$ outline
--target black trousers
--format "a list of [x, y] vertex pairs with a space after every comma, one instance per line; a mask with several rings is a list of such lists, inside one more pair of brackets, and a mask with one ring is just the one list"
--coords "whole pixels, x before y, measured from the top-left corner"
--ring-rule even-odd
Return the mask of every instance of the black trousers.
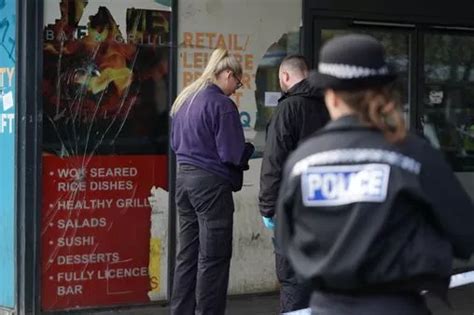
[[275, 258], [276, 272], [280, 285], [280, 311], [281, 313], [294, 311], [304, 309], [309, 307], [312, 288], [308, 285], [301, 283], [297, 279], [294, 271], [286, 257], [278, 253], [277, 249], [276, 247]]
[[427, 307], [424, 299], [421, 295], [415, 294], [387, 294], [371, 295], [355, 296], [316, 292], [312, 293], [311, 302], [312, 315], [348, 315], [346, 314], [356, 315], [430, 315], [431, 313]]
[[233, 217], [234, 207], [231, 185], [225, 179], [201, 169], [190, 165], [180, 165], [177, 172], [176, 193], [176, 200], [179, 217], [179, 249], [177, 255], [170, 309], [172, 315], [224, 315], [225, 311], [231, 254], [232, 250]]

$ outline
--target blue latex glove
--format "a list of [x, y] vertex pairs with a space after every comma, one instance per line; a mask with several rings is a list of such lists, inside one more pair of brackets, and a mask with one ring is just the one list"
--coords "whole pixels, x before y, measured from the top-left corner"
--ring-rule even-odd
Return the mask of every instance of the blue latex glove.
[[262, 216], [263, 222], [266, 228], [270, 230], [274, 230], [275, 225], [274, 224], [273, 218], [263, 217]]

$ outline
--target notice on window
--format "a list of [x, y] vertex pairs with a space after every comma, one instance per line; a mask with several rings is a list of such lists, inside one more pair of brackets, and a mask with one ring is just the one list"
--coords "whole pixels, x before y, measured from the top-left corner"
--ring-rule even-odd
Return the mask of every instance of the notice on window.
[[281, 93], [279, 92], [265, 92], [265, 106], [268, 107], [275, 107], [278, 105], [278, 101], [281, 96]]
[[51, 156], [44, 156], [42, 232], [42, 298], [44, 310], [78, 307], [110, 305], [128, 303], [145, 303], [157, 298], [166, 285], [166, 263], [163, 259], [166, 250], [167, 202], [168, 195], [166, 191], [167, 174], [159, 173], [166, 169], [167, 160], [166, 156], [105, 156], [62, 158]]

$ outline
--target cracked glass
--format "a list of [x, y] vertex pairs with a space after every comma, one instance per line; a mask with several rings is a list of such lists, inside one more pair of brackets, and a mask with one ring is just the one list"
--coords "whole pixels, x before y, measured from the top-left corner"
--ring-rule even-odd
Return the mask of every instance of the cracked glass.
[[171, 6], [168, 1], [142, 1], [68, 0], [46, 0], [45, 5], [43, 39], [43, 184], [41, 268], [42, 278], [42, 309], [47, 310], [96, 307], [124, 304], [144, 304], [166, 298], [167, 278], [167, 253], [168, 177], [167, 172], [169, 87], [170, 25]]

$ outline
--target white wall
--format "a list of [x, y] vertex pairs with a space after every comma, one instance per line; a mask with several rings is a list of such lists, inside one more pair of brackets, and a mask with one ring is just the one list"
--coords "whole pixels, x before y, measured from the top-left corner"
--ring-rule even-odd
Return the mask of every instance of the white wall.
[[259, 176], [262, 159], [255, 159], [250, 161], [250, 170], [245, 173], [244, 186], [242, 190], [234, 195], [235, 207], [234, 222], [233, 257], [231, 263], [229, 294], [238, 294], [271, 291], [277, 290], [278, 284], [275, 275], [275, 267], [274, 262], [273, 247], [271, 239], [273, 234], [272, 232], [264, 228], [261, 217], [257, 208], [257, 201], [259, 186]]

